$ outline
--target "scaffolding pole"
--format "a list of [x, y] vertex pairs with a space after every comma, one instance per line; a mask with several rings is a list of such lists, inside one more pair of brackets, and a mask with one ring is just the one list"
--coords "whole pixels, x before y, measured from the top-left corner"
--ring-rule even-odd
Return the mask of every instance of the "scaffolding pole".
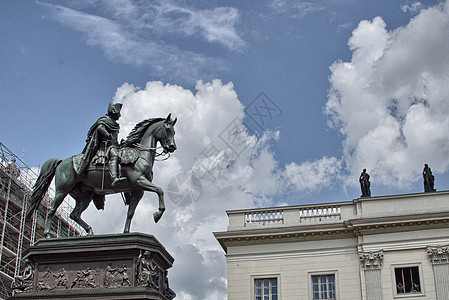
[[18, 245], [18, 253], [17, 253], [15, 269], [14, 278], [16, 278], [18, 274], [19, 276], [20, 270], [20, 263], [22, 255], [22, 250], [24, 233], [25, 225], [25, 214], [27, 207], [27, 196], [28, 195], [24, 194], [22, 207], [21, 216], [20, 228], [19, 232]]
[[57, 231], [57, 237], [60, 237], [61, 224], [61, 220], [58, 215]]
[[11, 187], [11, 178], [9, 178], [9, 180], [7, 194], [5, 206], [3, 222], [2, 233], [0, 243], [0, 264], [1, 266], [3, 251], [4, 243], [6, 227], [7, 225], [7, 214], [9, 206], [10, 193]]
[[36, 209], [33, 214], [32, 223], [32, 230], [30, 240], [30, 246], [33, 246], [35, 242], [35, 238], [37, 222], [37, 216], [38, 212]]

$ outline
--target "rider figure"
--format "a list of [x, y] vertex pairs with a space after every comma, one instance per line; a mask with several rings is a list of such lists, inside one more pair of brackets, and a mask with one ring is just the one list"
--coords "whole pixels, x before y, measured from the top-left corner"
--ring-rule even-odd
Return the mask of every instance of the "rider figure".
[[97, 150], [101, 149], [105, 151], [105, 156], [109, 158], [109, 172], [112, 180], [111, 185], [114, 186], [127, 179], [124, 177], [119, 177], [118, 166], [118, 150], [119, 146], [118, 141], [118, 134], [120, 127], [116, 121], [121, 117], [120, 111], [123, 105], [119, 103], [113, 104], [109, 103], [108, 112], [105, 116], [100, 117], [91, 127], [88, 132], [86, 141], [86, 145], [82, 153], [83, 154], [81, 166], [77, 174], [82, 174], [86, 169], [94, 155], [96, 154]]

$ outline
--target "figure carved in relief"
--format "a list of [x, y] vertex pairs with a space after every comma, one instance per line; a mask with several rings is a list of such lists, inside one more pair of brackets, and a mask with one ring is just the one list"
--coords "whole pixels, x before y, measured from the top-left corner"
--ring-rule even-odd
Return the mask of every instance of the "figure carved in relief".
[[151, 257], [149, 252], [145, 251], [144, 253], [139, 255], [138, 264], [137, 271], [138, 269], [137, 277], [138, 285], [143, 286], [149, 286], [155, 288], [159, 288], [159, 271], [158, 267]]
[[22, 273], [22, 275], [18, 275], [14, 280], [14, 282], [12, 288], [15, 292], [24, 292], [31, 291], [32, 287], [34, 270], [33, 265], [27, 258], [25, 261], [26, 267]]

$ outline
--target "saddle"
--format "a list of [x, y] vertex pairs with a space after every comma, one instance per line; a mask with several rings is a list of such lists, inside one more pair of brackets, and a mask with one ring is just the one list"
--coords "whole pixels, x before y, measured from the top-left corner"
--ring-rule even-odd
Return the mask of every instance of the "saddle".
[[[109, 172], [109, 161], [106, 154], [105, 150], [98, 150], [94, 157], [93, 157], [89, 166], [87, 169], [88, 171], [95, 170], [103, 170], [104, 167], [105, 172]], [[139, 157], [139, 152], [137, 149], [133, 148], [126, 147], [126, 148], [119, 149], [119, 164], [122, 165], [131, 164], [137, 161]], [[100, 210], [104, 209], [105, 201], [105, 195], [93, 194], [93, 201], [97, 209]], [[79, 170], [83, 154], [82, 153], [72, 156], [72, 162], [74, 170]], [[126, 192], [125, 194], [126, 201], [125, 204], [128, 204], [128, 196]]]
[[[104, 150], [98, 150], [92, 159], [87, 170], [89, 171], [94, 170], [103, 170], [103, 167], [107, 172], [109, 169], [109, 160]], [[119, 149], [119, 165], [123, 165], [132, 164], [138, 160], [139, 156], [139, 151], [136, 149], [127, 147]], [[79, 170], [83, 155], [82, 153], [73, 156], [72, 159], [73, 167], [75, 170]]]

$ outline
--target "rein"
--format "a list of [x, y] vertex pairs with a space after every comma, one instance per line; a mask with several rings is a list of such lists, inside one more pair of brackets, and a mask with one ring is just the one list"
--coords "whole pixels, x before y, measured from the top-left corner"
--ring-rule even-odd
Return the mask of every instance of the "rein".
[[[151, 148], [146, 147], [139, 143], [135, 144], [136, 149], [140, 151], [148, 151], [146, 152], [154, 151], [155, 153], [155, 161], [163, 161], [167, 160], [170, 156], [170, 153], [166, 152], [165, 150], [159, 153], [156, 150], [163, 148], [162, 146]], [[167, 156], [162, 159], [156, 159], [156, 157], [163, 156], [161, 155], [165, 155]]]

